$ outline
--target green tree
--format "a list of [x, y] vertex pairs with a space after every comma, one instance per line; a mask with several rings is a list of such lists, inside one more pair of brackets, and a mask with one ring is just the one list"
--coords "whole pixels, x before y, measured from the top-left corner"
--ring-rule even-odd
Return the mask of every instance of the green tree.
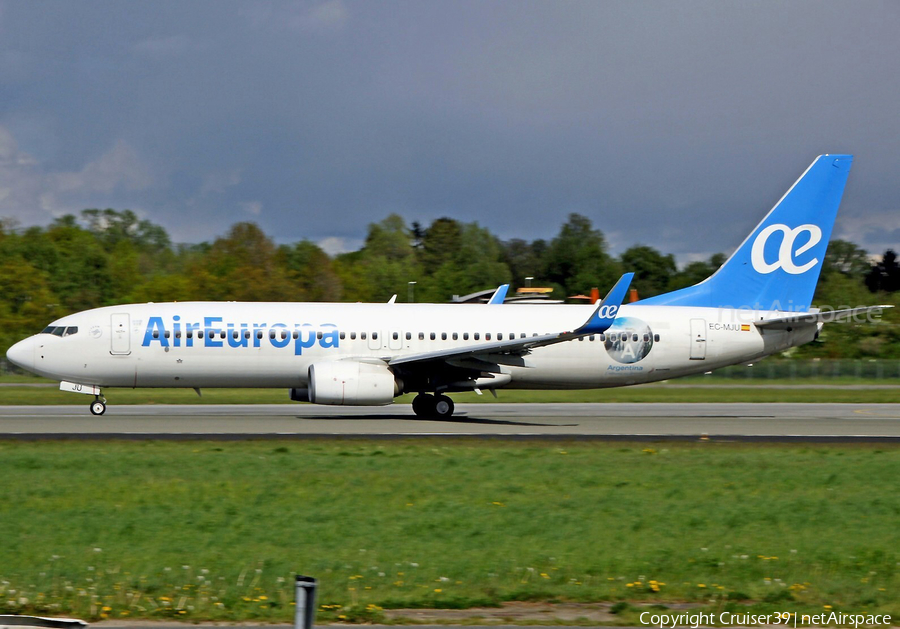
[[641, 298], [650, 297], [666, 292], [677, 269], [674, 257], [670, 254], [664, 255], [652, 247], [640, 245], [636, 245], [624, 251], [620, 258], [623, 270], [634, 272], [635, 276], [631, 286], [636, 289]]
[[300, 293], [291, 299], [308, 301], [339, 301], [341, 297], [341, 281], [333, 266], [332, 261], [324, 251], [315, 244], [307, 240], [303, 240], [291, 246], [281, 246], [278, 250], [278, 258], [287, 271], [289, 277], [300, 289]]
[[599, 287], [602, 291], [611, 287], [620, 276], [618, 263], [609, 256], [604, 236], [599, 230], [594, 229], [589, 218], [574, 213], [569, 215], [568, 220], [562, 227], [558, 235], [551, 241], [545, 256], [545, 277], [551, 281], [564, 287], [568, 295], [579, 293], [587, 294], [594, 287]]

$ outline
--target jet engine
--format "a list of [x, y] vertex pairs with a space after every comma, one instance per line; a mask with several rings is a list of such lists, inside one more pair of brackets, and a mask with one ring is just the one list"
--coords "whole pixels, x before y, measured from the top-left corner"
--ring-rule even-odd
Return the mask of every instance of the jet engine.
[[400, 385], [386, 364], [374, 364], [348, 360], [316, 363], [309, 367], [309, 379], [308, 398], [311, 403], [330, 405], [386, 405], [392, 403], [394, 397], [400, 393]]

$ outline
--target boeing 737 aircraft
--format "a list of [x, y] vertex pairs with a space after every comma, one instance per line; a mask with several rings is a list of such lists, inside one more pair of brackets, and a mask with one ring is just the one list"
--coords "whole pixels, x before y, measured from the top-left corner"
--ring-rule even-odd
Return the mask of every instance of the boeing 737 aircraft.
[[106, 411], [103, 387], [253, 387], [288, 388], [292, 400], [332, 405], [387, 405], [402, 393], [414, 392], [413, 410], [419, 416], [445, 418], [455, 409], [448, 393], [474, 390], [603, 388], [658, 381], [752, 361], [816, 339], [824, 322], [880, 308], [866, 307], [823, 314], [810, 306], [852, 160], [851, 155], [824, 155], [817, 158], [717, 272], [700, 284], [623, 306], [632, 275], [628, 272], [596, 306], [558, 305], [502, 305], [507, 286], [500, 287], [489, 305], [427, 304], [257, 303], [214, 302], [150, 303], [99, 308], [66, 316], [9, 349], [7, 359], [26, 370], [61, 381], [60, 389], [95, 396], [90, 410], [98, 416]]

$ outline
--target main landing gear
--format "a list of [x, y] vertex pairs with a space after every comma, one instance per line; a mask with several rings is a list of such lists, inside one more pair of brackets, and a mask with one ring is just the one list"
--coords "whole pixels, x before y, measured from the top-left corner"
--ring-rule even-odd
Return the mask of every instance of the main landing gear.
[[454, 404], [451, 398], [445, 395], [418, 394], [413, 400], [412, 405], [414, 411], [417, 416], [425, 418], [445, 419], [451, 417], [454, 411]]
[[99, 396], [97, 396], [90, 406], [90, 410], [92, 414], [96, 416], [103, 415], [106, 411], [106, 399]]

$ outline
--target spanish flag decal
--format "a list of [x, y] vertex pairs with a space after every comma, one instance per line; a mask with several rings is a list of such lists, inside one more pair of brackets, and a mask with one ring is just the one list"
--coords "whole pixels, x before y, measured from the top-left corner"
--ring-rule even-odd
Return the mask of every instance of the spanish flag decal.
[[741, 331], [750, 331], [751, 327], [749, 324], [742, 324], [741, 327]]

